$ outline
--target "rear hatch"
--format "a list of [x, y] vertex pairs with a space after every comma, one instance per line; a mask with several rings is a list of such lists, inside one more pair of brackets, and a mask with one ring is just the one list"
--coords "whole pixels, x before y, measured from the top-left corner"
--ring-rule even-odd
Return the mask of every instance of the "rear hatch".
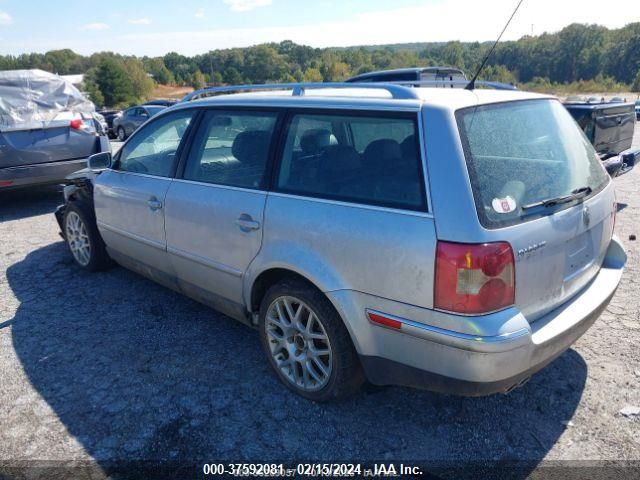
[[60, 112], [55, 119], [35, 125], [31, 122], [23, 128], [18, 124], [0, 131], [0, 168], [30, 165], [75, 159], [86, 158], [94, 153], [100, 151], [100, 140], [96, 132], [95, 119], [89, 114], [73, 114], [69, 112]]
[[593, 148], [574, 120], [557, 100], [541, 99], [490, 104], [461, 110], [456, 113], [479, 220], [484, 228], [495, 231], [496, 239], [510, 242], [515, 257], [516, 287], [515, 305], [531, 322], [570, 299], [597, 274], [612, 236], [615, 209], [613, 189], [610, 185], [610, 179]]

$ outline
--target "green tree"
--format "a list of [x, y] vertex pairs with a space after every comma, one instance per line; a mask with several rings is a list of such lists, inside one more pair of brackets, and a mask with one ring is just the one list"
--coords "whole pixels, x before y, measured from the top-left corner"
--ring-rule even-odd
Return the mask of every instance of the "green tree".
[[463, 69], [465, 67], [464, 56], [464, 48], [461, 42], [457, 41], [448, 42], [445, 47], [442, 56], [443, 60], [446, 65]]
[[505, 66], [501, 65], [491, 65], [487, 67], [486, 66], [481, 75], [482, 79], [487, 79], [491, 81], [501, 82], [511, 84], [516, 84], [516, 79], [513, 73], [508, 70]]
[[95, 71], [95, 81], [98, 88], [103, 96], [105, 105], [113, 107], [128, 105], [134, 101], [133, 90], [133, 85], [123, 65], [116, 60], [111, 58], [103, 58]]
[[152, 75], [154, 80], [158, 83], [164, 85], [175, 84], [175, 78], [173, 74], [166, 66], [162, 58], [153, 58], [151, 59], [146, 59], [144, 62], [145, 69]]
[[326, 68], [324, 77], [325, 81], [341, 81], [346, 80], [350, 76], [351, 72], [349, 67], [350, 66], [343, 62], [334, 62], [326, 66]]
[[241, 75], [236, 68], [232, 67], [228, 67], [224, 72], [223, 76], [224, 82], [230, 85], [235, 85], [242, 84], [244, 81]]
[[288, 67], [283, 56], [279, 54], [273, 46], [267, 45], [259, 45], [254, 47], [250, 47], [245, 53], [244, 68], [245, 76], [253, 83], [267, 83], [271, 81], [276, 81], [284, 75], [288, 71]]
[[222, 75], [219, 71], [215, 71], [217, 72], [214, 72], [210, 79], [213, 84], [217, 86], [221, 85], [225, 82]]
[[204, 74], [199, 70], [195, 70], [197, 71], [193, 73], [191, 80], [191, 86], [195, 89], [201, 89], [205, 87], [206, 85], [206, 80]]
[[137, 102], [141, 102], [147, 100], [152, 93], [155, 87], [155, 83], [146, 71], [141, 61], [135, 58], [129, 58], [124, 61], [124, 66], [132, 86], [131, 90], [131, 94]]
[[85, 75], [84, 80], [84, 89], [88, 94], [90, 99], [95, 105], [98, 108], [105, 106], [105, 99], [97, 83], [96, 79], [97, 69], [93, 68], [88, 71]]
[[319, 69], [315, 68], [307, 68], [304, 73], [304, 77], [303, 78], [304, 82], [322, 82], [323, 78], [322, 74]]

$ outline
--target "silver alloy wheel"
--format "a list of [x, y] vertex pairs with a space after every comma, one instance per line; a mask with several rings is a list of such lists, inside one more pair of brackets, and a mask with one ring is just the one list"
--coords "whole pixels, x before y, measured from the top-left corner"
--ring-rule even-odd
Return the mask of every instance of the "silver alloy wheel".
[[119, 127], [117, 132], [117, 136], [119, 140], [123, 142], [125, 140], [126, 136], [126, 134], [123, 128], [121, 127]]
[[79, 264], [84, 267], [88, 265], [91, 259], [91, 245], [86, 226], [80, 216], [76, 212], [72, 211], [67, 214], [65, 230], [67, 242], [74, 257]]
[[312, 309], [302, 301], [294, 297], [288, 296], [283, 296], [275, 299], [268, 308], [265, 321], [265, 331], [271, 354], [278, 368], [288, 381], [300, 389], [306, 391], [316, 391], [322, 389], [329, 381], [332, 371], [332, 351], [329, 339], [324, 327]]

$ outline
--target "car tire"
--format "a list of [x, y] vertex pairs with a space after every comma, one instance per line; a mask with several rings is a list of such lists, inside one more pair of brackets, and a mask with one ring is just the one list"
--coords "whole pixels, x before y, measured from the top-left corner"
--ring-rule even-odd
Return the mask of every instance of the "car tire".
[[118, 127], [117, 132], [117, 139], [122, 142], [123, 142], [126, 140], [127, 136], [125, 131], [123, 127]]
[[312, 401], [321, 402], [344, 399], [358, 391], [364, 382], [364, 374], [357, 354], [347, 329], [335, 308], [319, 290], [304, 282], [294, 279], [284, 280], [269, 288], [261, 303], [259, 317], [259, 330], [262, 345], [269, 361], [281, 382], [294, 392]]
[[76, 264], [85, 270], [93, 272], [103, 270], [112, 266], [112, 261], [107, 253], [105, 245], [96, 225], [95, 216], [89, 206], [78, 202], [71, 202], [66, 207], [63, 218], [63, 231], [65, 240]]

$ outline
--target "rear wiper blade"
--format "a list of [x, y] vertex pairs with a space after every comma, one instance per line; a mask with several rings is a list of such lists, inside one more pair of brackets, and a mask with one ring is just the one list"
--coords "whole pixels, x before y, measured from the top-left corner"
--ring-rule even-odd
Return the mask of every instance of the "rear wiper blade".
[[574, 190], [568, 195], [553, 198], [525, 205], [522, 208], [522, 210], [526, 210], [538, 207], [543, 207], [547, 208], [566, 203], [583, 198], [587, 196], [592, 192], [592, 187], [586, 186]]

